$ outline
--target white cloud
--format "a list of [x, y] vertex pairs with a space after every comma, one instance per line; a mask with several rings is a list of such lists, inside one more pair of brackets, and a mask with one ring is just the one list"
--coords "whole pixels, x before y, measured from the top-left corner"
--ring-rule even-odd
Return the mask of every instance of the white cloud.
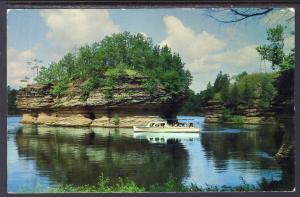
[[34, 76], [35, 72], [31, 70], [30, 66], [28, 66], [27, 62], [32, 61], [36, 56], [36, 51], [37, 51], [39, 47], [37, 45], [30, 50], [19, 51], [12, 47], [8, 48], [7, 53], [7, 77], [8, 85], [15, 88], [19, 88], [19, 86], [24, 86], [26, 85], [19, 80], [26, 78], [24, 77], [27, 77], [31, 78], [31, 83]]
[[166, 26], [167, 34], [166, 40], [162, 41], [160, 45], [167, 45], [173, 48], [188, 60], [193, 59], [207, 53], [214, 52], [219, 50], [225, 46], [225, 43], [221, 40], [217, 38], [213, 35], [208, 33], [209, 32], [204, 31], [198, 34], [191, 29], [183, 25], [183, 23], [177, 18], [173, 16], [167, 16], [163, 18]]
[[101, 41], [105, 36], [119, 31], [119, 27], [113, 23], [109, 16], [109, 12], [104, 9], [83, 9], [51, 9], [47, 10], [41, 10], [40, 13], [49, 29], [49, 32], [47, 33], [47, 37], [54, 47], [56, 53], [60, 55], [66, 52], [74, 49], [74, 47], [79, 47], [85, 44], [90, 44], [96, 41]]
[[[178, 52], [186, 64], [186, 68], [190, 70], [193, 76], [193, 81], [191, 87], [195, 92], [205, 88], [209, 81], [213, 82], [217, 74], [220, 70], [232, 74], [236, 74], [244, 70], [251, 70], [259, 68], [260, 59], [256, 49], [256, 45], [252, 45], [244, 46], [235, 50], [231, 49], [229, 51], [227, 44], [221, 39], [205, 31], [198, 33], [194, 32], [191, 28], [187, 27], [177, 18], [173, 16], [166, 16], [164, 19], [167, 34], [165, 39], [159, 44], [162, 46], [166, 44], [175, 52]], [[237, 29], [230, 28], [232, 29], [228, 29], [229, 33], [233, 33], [238, 34]]]
[[243, 67], [250, 66], [255, 62], [252, 62], [256, 60], [256, 63], [259, 59], [259, 55], [256, 50], [257, 45], [250, 45], [252, 46], [247, 46], [236, 50], [234, 51], [227, 51], [212, 55], [209, 55], [208, 58], [211, 62], [221, 62], [224, 64], [230, 65], [238, 67]]

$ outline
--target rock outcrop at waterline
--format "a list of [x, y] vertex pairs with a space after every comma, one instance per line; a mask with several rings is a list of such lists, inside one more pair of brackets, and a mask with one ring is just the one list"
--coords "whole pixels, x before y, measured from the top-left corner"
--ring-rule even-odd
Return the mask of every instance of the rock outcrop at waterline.
[[162, 85], [159, 85], [152, 94], [146, 92], [142, 83], [143, 78], [133, 78], [135, 79], [124, 78], [122, 84], [110, 89], [112, 95], [107, 95], [107, 87], [100, 88], [90, 93], [87, 99], [83, 99], [80, 93], [80, 86], [70, 84], [68, 89], [64, 94], [59, 97], [54, 96], [51, 92], [51, 85], [43, 85], [37, 84], [29, 85], [19, 91], [16, 102], [17, 106], [23, 113], [22, 123], [35, 124], [39, 124], [67, 126], [123, 127], [131, 127], [134, 125], [141, 125], [145, 124], [151, 120], [161, 118], [174, 118], [185, 96], [173, 98]]

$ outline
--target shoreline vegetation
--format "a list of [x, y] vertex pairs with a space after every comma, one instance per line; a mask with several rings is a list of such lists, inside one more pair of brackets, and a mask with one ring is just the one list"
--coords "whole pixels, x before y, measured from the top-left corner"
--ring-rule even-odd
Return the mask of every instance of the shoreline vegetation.
[[[98, 179], [97, 185], [87, 185], [79, 186], [59, 184], [56, 188], [49, 188], [44, 191], [42, 191], [39, 185], [36, 186], [29, 191], [31, 193], [95, 193], [118, 192], [123, 192], [127, 193], [138, 192], [235, 192], [258, 191], [274, 191], [275, 188], [277, 192], [278, 191], [291, 191], [294, 189], [287, 186], [283, 188], [281, 181], [267, 180], [263, 178], [262, 180], [255, 185], [246, 183], [244, 179], [241, 176], [241, 184], [237, 186], [228, 186], [224, 185], [222, 186], [208, 185], [208, 184], [204, 187], [200, 187], [193, 183], [187, 185], [182, 183], [179, 179], [171, 176], [168, 177], [167, 181], [161, 184], [157, 184], [151, 185], [146, 187], [137, 185], [134, 181], [120, 177], [113, 181], [111, 179], [107, 178], [102, 175]], [[23, 191], [22, 186], [17, 193], [28, 193]]]

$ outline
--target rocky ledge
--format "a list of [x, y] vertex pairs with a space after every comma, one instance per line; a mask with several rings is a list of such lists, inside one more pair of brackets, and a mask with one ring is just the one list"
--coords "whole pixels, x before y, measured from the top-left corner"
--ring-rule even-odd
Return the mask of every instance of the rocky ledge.
[[[249, 109], [238, 110], [233, 114], [231, 115], [239, 116], [244, 124], [273, 124], [276, 122], [275, 117], [275, 113], [272, 109], [252, 108], [247, 108]], [[208, 101], [206, 105], [202, 107], [202, 111], [204, 112], [205, 116], [205, 122], [210, 123], [217, 123], [222, 122], [222, 118], [225, 108], [224, 104], [222, 102], [216, 101]]]
[[107, 95], [106, 87], [100, 88], [90, 93], [87, 99], [83, 99], [80, 93], [80, 85], [69, 84], [68, 90], [64, 94], [59, 97], [53, 95], [50, 90], [53, 85], [45, 85], [35, 84], [29, 85], [18, 92], [16, 106], [23, 112], [22, 123], [27, 124], [40, 124], [60, 126], [84, 126], [107, 127], [131, 127], [134, 125], [143, 125], [151, 120], [161, 118], [174, 118], [185, 96], [175, 97], [171, 96], [162, 85], [159, 85], [151, 95], [145, 91], [142, 82], [143, 78], [138, 78], [132, 79], [123, 79], [123, 83], [114, 88], [110, 89], [111, 94]]

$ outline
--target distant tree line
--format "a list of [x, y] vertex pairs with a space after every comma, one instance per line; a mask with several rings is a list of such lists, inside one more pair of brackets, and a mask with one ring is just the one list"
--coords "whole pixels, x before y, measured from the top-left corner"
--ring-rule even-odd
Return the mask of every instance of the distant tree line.
[[18, 92], [17, 90], [12, 88], [9, 86], [7, 86], [7, 98], [8, 110], [8, 114], [11, 115], [18, 114], [19, 112], [19, 111], [16, 106], [16, 100], [17, 92]]
[[[210, 100], [219, 101], [225, 104], [229, 108], [234, 110], [240, 108], [260, 107], [263, 108], [269, 107], [273, 98], [276, 94], [276, 90], [272, 84], [273, 79], [276, 75], [273, 73], [255, 73], [249, 74], [245, 72], [238, 75], [234, 76], [230, 79], [229, 74], [224, 74], [220, 72], [217, 77], [213, 85], [208, 82], [207, 89], [203, 91], [203, 98], [205, 103]], [[229, 82], [232, 80], [234, 82]]]

